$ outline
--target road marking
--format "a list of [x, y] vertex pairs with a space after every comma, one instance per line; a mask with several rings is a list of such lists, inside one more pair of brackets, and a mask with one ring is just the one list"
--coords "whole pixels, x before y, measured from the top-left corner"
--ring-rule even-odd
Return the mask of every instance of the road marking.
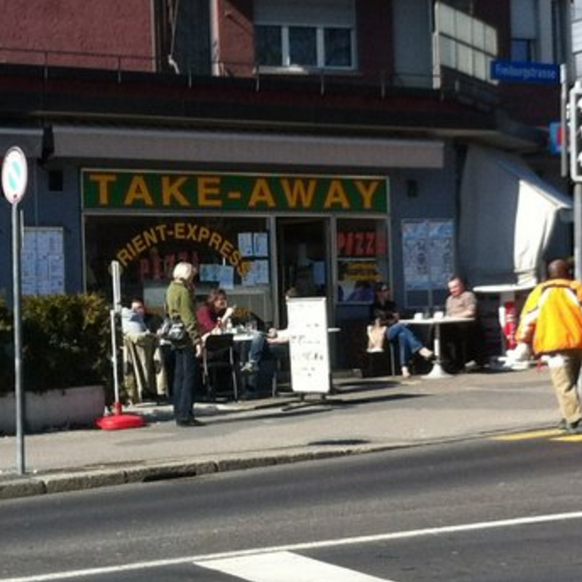
[[552, 441], [569, 442], [581, 442], [582, 440], [582, 435], [570, 435], [564, 434], [560, 437], [559, 437], [551, 439]]
[[513, 441], [535, 439], [546, 438], [558, 436], [564, 434], [562, 430], [556, 429], [548, 429], [544, 430], [530, 431], [524, 432], [499, 435], [490, 437], [491, 440], [500, 441]]
[[488, 522], [481, 522], [380, 534], [293, 544], [287, 545], [195, 556], [139, 562], [80, 570], [59, 572], [12, 578], [0, 578], [0, 582], [48, 582], [131, 571], [145, 570], [205, 561], [223, 559], [239, 556], [248, 556], [264, 554], [275, 552], [295, 552], [321, 549], [326, 548], [415, 538], [429, 536], [521, 526], [564, 521], [582, 520], [582, 511], [577, 512], [553, 514], [508, 519]]
[[195, 561], [196, 565], [252, 582], [311, 582], [315, 580], [329, 580], [335, 582], [395, 582], [367, 575], [353, 570], [333, 565], [286, 551], [266, 553], [252, 556], [242, 556], [211, 560]]

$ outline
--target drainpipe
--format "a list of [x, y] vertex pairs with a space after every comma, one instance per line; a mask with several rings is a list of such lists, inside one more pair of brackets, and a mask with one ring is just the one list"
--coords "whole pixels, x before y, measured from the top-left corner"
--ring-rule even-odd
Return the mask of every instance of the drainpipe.
[[220, 47], [219, 17], [220, 11], [220, 0], [210, 0], [210, 13], [211, 59], [211, 68], [213, 76], [221, 76]]

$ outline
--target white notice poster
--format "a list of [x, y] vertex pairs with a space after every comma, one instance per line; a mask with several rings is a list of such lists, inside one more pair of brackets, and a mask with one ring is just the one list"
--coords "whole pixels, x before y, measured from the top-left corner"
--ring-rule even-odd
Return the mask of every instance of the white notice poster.
[[287, 309], [289, 325], [291, 378], [292, 390], [296, 392], [307, 393], [328, 393], [331, 385], [330, 378], [329, 343], [326, 298], [292, 298], [287, 300]]

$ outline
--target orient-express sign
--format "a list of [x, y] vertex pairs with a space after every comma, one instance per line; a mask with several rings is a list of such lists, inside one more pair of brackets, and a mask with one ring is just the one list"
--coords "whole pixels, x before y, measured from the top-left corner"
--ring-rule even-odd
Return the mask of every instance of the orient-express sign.
[[162, 210], [201, 210], [216, 211], [221, 210], [270, 211], [387, 212], [388, 208], [387, 181], [383, 178], [350, 177], [294, 176], [254, 175], [242, 174], [175, 173], [95, 170], [82, 170], [83, 201], [85, 209], [106, 209], [129, 210], [141, 209]]

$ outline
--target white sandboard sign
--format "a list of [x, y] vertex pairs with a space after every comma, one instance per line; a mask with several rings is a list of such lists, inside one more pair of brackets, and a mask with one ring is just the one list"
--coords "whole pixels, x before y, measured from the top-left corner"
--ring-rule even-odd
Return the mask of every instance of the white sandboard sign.
[[326, 298], [291, 298], [287, 300], [287, 306], [290, 349], [291, 383], [293, 392], [306, 393], [329, 393], [331, 384], [330, 379], [329, 343]]

